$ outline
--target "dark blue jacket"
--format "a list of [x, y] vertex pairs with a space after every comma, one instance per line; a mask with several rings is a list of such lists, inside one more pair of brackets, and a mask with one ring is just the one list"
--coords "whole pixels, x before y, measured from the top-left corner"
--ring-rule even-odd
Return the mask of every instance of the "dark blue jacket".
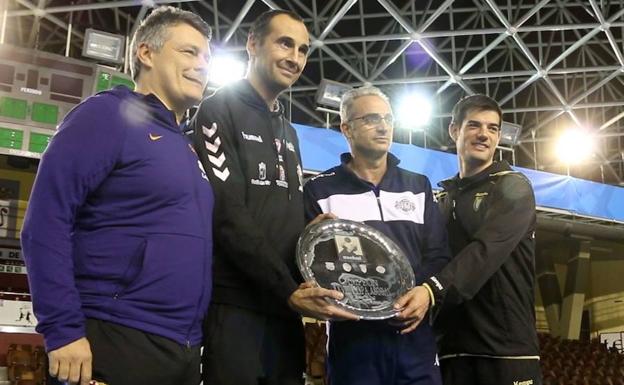
[[48, 352], [85, 336], [85, 317], [100, 319], [169, 338], [181, 344], [193, 345], [201, 342], [201, 322], [211, 296], [212, 229], [213, 193], [198, 158], [177, 124], [174, 115], [155, 96], [138, 94], [121, 87], [88, 98], [66, 116], [42, 158], [29, 204], [22, 233], [22, 245], [27, 266], [35, 313], [38, 320], [37, 331], [43, 334]]
[[363, 222], [381, 231], [399, 245], [408, 258], [415, 272], [416, 284], [420, 284], [427, 278], [435, 274], [450, 261], [450, 257], [445, 226], [440, 212], [434, 201], [430, 183], [426, 176], [414, 173], [398, 167], [399, 160], [393, 154], [388, 154], [388, 168], [379, 185], [375, 186], [357, 177], [346, 165], [352, 158], [348, 153], [341, 156], [342, 164], [313, 177], [304, 187], [304, 200], [306, 220], [310, 221], [320, 213], [332, 212], [342, 219], [348, 219]]

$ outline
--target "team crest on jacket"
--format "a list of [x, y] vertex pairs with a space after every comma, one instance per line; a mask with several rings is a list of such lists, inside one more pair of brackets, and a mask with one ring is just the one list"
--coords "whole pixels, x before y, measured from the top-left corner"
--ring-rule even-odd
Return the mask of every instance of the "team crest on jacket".
[[261, 180], [265, 180], [266, 178], [266, 165], [264, 162], [260, 162], [258, 165], [258, 179]]
[[396, 202], [395, 204], [395, 208], [407, 213], [408, 213], [415, 210], [416, 206], [414, 202], [407, 198], [402, 198], [402, 199]]
[[483, 200], [488, 194], [487, 192], [484, 192], [480, 193], [476, 193], [475, 196], [473, 203], [473, 209], [475, 212], [478, 211]]
[[260, 162], [259, 164], [258, 162], [258, 178], [253, 178], [250, 180], [251, 184], [259, 186], [267, 186], [271, 185], [271, 181], [266, 179], [267, 177], [267, 170], [266, 165], [264, 162]]

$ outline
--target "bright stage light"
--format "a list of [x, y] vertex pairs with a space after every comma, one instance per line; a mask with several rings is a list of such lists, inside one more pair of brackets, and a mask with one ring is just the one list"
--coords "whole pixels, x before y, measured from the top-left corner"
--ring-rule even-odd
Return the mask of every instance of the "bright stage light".
[[577, 164], [589, 158], [594, 152], [594, 139], [587, 130], [571, 129], [564, 132], [559, 138], [556, 145], [556, 151], [557, 155], [561, 161], [567, 164]]
[[400, 128], [415, 130], [423, 129], [429, 122], [433, 108], [430, 98], [418, 93], [412, 93], [402, 97], [396, 112], [397, 118], [397, 126]]
[[327, 79], [322, 79], [320, 84], [317, 90], [316, 99], [317, 104], [332, 107], [338, 109], [340, 108], [341, 99], [344, 93], [353, 88], [348, 85]]
[[216, 56], [211, 59], [209, 74], [209, 82], [217, 86], [222, 86], [240, 79], [244, 77], [245, 73], [245, 63], [235, 58], [228, 56]]

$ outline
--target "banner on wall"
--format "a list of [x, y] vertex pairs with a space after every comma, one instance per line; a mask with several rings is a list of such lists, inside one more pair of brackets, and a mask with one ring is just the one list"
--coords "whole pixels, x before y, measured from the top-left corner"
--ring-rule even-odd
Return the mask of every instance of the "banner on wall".
[[[513, 167], [528, 177], [534, 187], [537, 206], [547, 208], [562, 210], [574, 214], [614, 221], [624, 222], [624, 188], [536, 170]], [[308, 171], [321, 172], [337, 165], [340, 161], [339, 157], [341, 153], [348, 152], [349, 148], [343, 135], [333, 130], [293, 124], [298, 134], [300, 144], [303, 167]], [[401, 160], [400, 167], [427, 176], [435, 190], [439, 181], [452, 177], [458, 172], [457, 155], [406, 144], [393, 143], [390, 151]]]
[[28, 301], [4, 300], [0, 300], [0, 326], [24, 326], [33, 327], [37, 325], [37, 320], [32, 309], [32, 303]]

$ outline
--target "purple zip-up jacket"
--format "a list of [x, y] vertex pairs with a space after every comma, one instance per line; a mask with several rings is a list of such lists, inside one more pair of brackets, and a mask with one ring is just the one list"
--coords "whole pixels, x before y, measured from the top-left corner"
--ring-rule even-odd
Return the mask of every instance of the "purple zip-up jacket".
[[175, 117], [155, 96], [136, 94], [122, 86], [87, 99], [68, 114], [42, 157], [29, 203], [21, 237], [35, 313], [38, 320], [37, 331], [43, 334], [48, 352], [85, 336], [85, 318], [104, 320], [165, 337], [188, 346], [201, 343], [201, 323], [211, 297], [212, 228], [213, 192], [197, 156], [176, 122]]

